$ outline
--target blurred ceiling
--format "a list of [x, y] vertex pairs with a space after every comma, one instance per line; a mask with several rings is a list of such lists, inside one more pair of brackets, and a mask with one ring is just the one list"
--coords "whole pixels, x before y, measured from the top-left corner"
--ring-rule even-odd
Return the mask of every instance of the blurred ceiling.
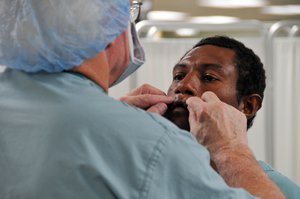
[[[241, 19], [255, 19], [263, 21], [275, 21], [291, 19], [296, 20], [300, 19], [300, 0], [268, 0], [268, 4], [262, 7], [240, 8], [223, 8], [209, 7], [200, 3], [206, 0], [148, 0], [144, 0], [144, 5], [149, 7], [150, 4], [151, 10], [156, 11], [160, 10], [169, 11], [183, 12], [189, 14], [187, 15], [191, 17], [202, 16], [224, 16], [237, 17]], [[296, 14], [291, 15], [291, 14], [287, 15], [287, 13], [281, 14], [271, 14], [263, 13], [263, 9], [267, 8], [269, 6], [277, 6], [279, 5], [296, 5], [297, 7], [292, 9], [295, 11], [296, 9]], [[239, 0], [244, 1], [246, 0]]]

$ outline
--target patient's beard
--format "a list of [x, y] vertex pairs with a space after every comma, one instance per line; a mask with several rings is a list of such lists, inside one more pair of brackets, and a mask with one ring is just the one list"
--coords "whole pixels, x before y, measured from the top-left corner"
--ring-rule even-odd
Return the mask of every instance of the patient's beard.
[[190, 129], [190, 127], [188, 119], [189, 117], [189, 113], [187, 109], [182, 107], [175, 109], [168, 107], [168, 109], [164, 115], [163, 116], [172, 122], [180, 128], [189, 131]]

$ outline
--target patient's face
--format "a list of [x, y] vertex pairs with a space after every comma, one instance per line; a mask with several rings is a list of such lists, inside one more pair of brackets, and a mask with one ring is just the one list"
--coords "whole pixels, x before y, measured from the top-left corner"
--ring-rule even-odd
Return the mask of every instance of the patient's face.
[[181, 59], [175, 66], [173, 70], [173, 80], [168, 92], [168, 96], [175, 96], [175, 101], [169, 107], [165, 117], [172, 121], [180, 128], [189, 130], [188, 116], [189, 114], [185, 102], [189, 97], [194, 96], [200, 97], [206, 91], [212, 91], [218, 96], [220, 100], [237, 108], [238, 106], [236, 84], [238, 76], [234, 61], [235, 52], [233, 50], [221, 47], [210, 45], [203, 45], [192, 50]]

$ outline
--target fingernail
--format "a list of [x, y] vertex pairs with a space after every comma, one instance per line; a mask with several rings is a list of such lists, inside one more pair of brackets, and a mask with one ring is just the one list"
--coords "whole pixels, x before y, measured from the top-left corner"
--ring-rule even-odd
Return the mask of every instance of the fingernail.
[[161, 103], [157, 105], [160, 112], [161, 114], [162, 112], [162, 114], [166, 112], [167, 108], [167, 105], [163, 103]]
[[176, 99], [176, 96], [170, 96], [171, 99], [174, 100]]
[[175, 99], [173, 96], [166, 96], [170, 102], [173, 102]]

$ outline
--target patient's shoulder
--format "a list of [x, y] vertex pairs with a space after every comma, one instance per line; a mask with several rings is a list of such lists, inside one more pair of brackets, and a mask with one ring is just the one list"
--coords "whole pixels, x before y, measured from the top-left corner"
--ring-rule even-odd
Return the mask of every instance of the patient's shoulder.
[[286, 197], [288, 199], [294, 199], [299, 198], [300, 194], [300, 187], [287, 177], [277, 171], [265, 162], [263, 161], [259, 161], [259, 163], [266, 173], [271, 179], [274, 183], [276, 183], [278, 187], [279, 187]]

